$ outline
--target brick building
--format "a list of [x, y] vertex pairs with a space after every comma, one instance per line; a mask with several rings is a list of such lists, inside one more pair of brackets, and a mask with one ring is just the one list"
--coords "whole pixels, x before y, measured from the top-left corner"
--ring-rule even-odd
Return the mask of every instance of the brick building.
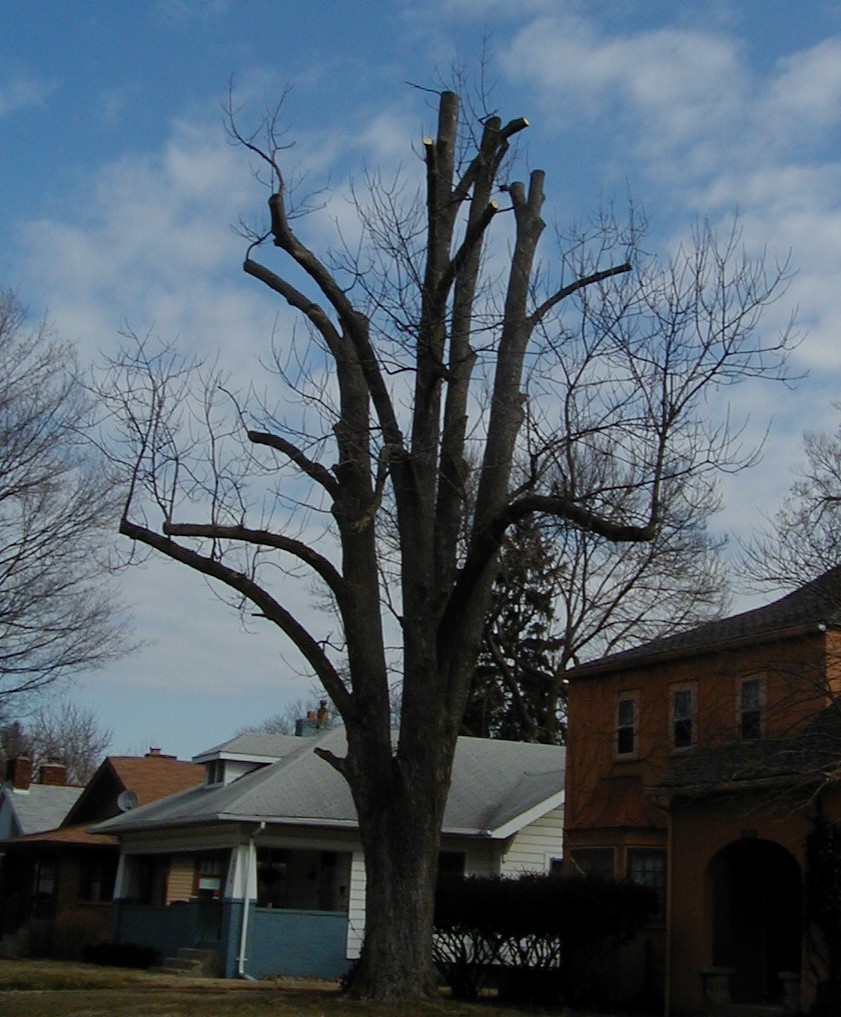
[[662, 899], [661, 915], [617, 961], [616, 979], [624, 997], [663, 1001], [666, 1013], [708, 1013], [725, 1004], [774, 1006], [781, 1012], [795, 1012], [810, 1002], [815, 987], [806, 956], [802, 911], [804, 841], [819, 802], [830, 819], [841, 819], [841, 798], [837, 781], [841, 765], [841, 570], [833, 570], [777, 602], [586, 664], [570, 672], [565, 849], [569, 869], [631, 878], [657, 887]]

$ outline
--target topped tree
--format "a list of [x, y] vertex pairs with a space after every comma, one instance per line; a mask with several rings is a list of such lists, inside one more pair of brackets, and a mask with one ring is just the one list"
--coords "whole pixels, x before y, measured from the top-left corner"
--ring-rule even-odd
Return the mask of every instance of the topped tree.
[[[431, 936], [439, 836], [458, 731], [477, 658], [501, 541], [515, 522], [549, 515], [614, 542], [649, 541], [671, 511], [688, 515], [707, 495], [713, 470], [740, 465], [725, 427], [709, 422], [708, 392], [748, 376], [781, 377], [787, 338], [763, 339], [757, 328], [761, 309], [778, 295], [785, 279], [742, 255], [734, 232], [721, 244], [705, 229], [666, 267], [636, 260], [637, 231], [605, 220], [541, 268], [536, 257], [543, 229], [544, 173], [535, 169], [524, 183], [506, 176], [508, 147], [527, 121], [486, 117], [474, 138], [460, 123], [458, 95], [441, 93], [436, 137], [424, 139], [425, 196], [412, 201], [399, 187], [372, 176], [364, 204], [358, 196], [359, 246], [320, 256], [303, 241], [287, 184], [287, 151], [270, 119], [261, 145], [229, 121], [232, 137], [261, 158], [271, 173], [270, 229], [251, 238], [243, 269], [298, 314], [306, 328], [305, 348], [278, 350], [271, 382], [287, 386], [283, 420], [264, 406], [241, 403], [227, 428], [218, 421], [227, 392], [214, 378], [190, 373], [169, 353], [155, 357], [143, 341], [123, 353], [114, 367], [127, 442], [116, 452], [131, 474], [121, 533], [223, 584], [249, 613], [262, 616], [295, 644], [321, 682], [347, 728], [347, 754], [324, 758], [347, 778], [356, 806], [367, 867], [366, 931], [352, 991], [378, 999], [406, 999], [433, 991]], [[336, 614], [340, 635], [324, 641], [297, 616], [289, 563], [316, 580]], [[319, 539], [300, 537], [308, 508], [328, 519]], [[400, 729], [392, 735], [390, 686], [400, 683]], [[197, 418], [216, 430], [203, 445], [194, 433]], [[243, 449], [221, 457], [242, 422]], [[499, 232], [496, 268], [488, 256], [491, 238]], [[303, 402], [300, 422], [285, 416]]]

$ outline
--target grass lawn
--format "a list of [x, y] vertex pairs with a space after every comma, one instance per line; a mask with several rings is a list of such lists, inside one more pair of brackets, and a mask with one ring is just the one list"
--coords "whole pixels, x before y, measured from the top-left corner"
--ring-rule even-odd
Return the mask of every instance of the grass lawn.
[[501, 1007], [490, 1001], [477, 1004], [463, 1004], [446, 999], [405, 1007], [352, 1002], [339, 994], [336, 984], [282, 979], [253, 982], [217, 979], [195, 979], [163, 974], [41, 960], [0, 960], [0, 1016], [5, 1017], [265, 1017], [405, 1017], [522, 1017], [523, 1011]]

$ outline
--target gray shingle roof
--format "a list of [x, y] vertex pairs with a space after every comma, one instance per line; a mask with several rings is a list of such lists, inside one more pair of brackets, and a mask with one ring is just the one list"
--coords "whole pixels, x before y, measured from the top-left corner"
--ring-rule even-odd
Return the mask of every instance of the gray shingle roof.
[[27, 791], [15, 791], [8, 787], [3, 789], [3, 794], [12, 811], [21, 835], [37, 833], [58, 827], [82, 793], [83, 788], [75, 787], [31, 784]]
[[[344, 729], [338, 728], [318, 738], [294, 738], [291, 752], [275, 763], [252, 772], [225, 786], [194, 788], [124, 814], [97, 826], [97, 832], [120, 833], [129, 831], [223, 821], [262, 821], [306, 825], [355, 828], [358, 822], [346, 781], [313, 751], [317, 744], [341, 756], [346, 746]], [[481, 835], [500, 831], [547, 802], [547, 809], [557, 805], [564, 786], [565, 749], [559, 747], [468, 738], [459, 739], [444, 823], [444, 831]]]
[[276, 760], [287, 756], [299, 747], [301, 739], [293, 735], [264, 734], [253, 732], [243, 732], [235, 737], [204, 751], [193, 757], [194, 762], [201, 762], [215, 757], [246, 759], [259, 758]]
[[767, 605], [718, 620], [708, 622], [681, 633], [653, 640], [645, 644], [580, 665], [571, 674], [576, 677], [623, 669], [656, 661], [711, 652], [728, 647], [749, 643], [761, 643], [770, 637], [811, 627], [825, 626], [829, 628], [841, 626], [841, 567], [836, 567], [789, 594]]

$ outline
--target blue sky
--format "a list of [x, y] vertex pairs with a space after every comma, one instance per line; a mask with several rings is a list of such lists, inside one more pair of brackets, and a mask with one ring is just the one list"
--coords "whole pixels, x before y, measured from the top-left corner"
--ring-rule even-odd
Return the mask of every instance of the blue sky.
[[[744, 535], [761, 512], [774, 512], [800, 457], [802, 431], [835, 426], [833, 403], [841, 394], [841, 87], [841, 2], [567, 0], [303, 3], [296, 0], [54, 0], [3, 0], [0, 39], [0, 284], [15, 286], [36, 313], [46, 310], [61, 335], [77, 342], [86, 359], [113, 348], [125, 322], [242, 369], [267, 343], [278, 308], [240, 272], [244, 246], [230, 225], [259, 216], [266, 200], [243, 152], [228, 145], [221, 115], [231, 81], [246, 124], [292, 85], [284, 110], [299, 163], [314, 184], [332, 185], [337, 195], [311, 226], [317, 238], [344, 214], [348, 174], [361, 181], [366, 167], [418, 170], [412, 144], [432, 129], [428, 98], [411, 84], [436, 87], [456, 61], [474, 66], [487, 38], [500, 114], [530, 118], [523, 159], [547, 170], [547, 204], [561, 222], [588, 214], [604, 199], [634, 197], [652, 220], [652, 243], [665, 250], [685, 236], [698, 215], [720, 224], [739, 212], [749, 250], [790, 261], [796, 273], [786, 299], [767, 315], [766, 328], [778, 328], [796, 305], [804, 337], [793, 366], [806, 377], [791, 391], [744, 387], [734, 403], [755, 436], [771, 425], [764, 458], [749, 474], [727, 480], [720, 530]], [[273, 636], [241, 633], [238, 618], [216, 601], [199, 578], [158, 562], [122, 578], [143, 649], [101, 673], [84, 676], [73, 692], [112, 729], [114, 751], [144, 751], [151, 743], [187, 757], [307, 695], [310, 685]]]

